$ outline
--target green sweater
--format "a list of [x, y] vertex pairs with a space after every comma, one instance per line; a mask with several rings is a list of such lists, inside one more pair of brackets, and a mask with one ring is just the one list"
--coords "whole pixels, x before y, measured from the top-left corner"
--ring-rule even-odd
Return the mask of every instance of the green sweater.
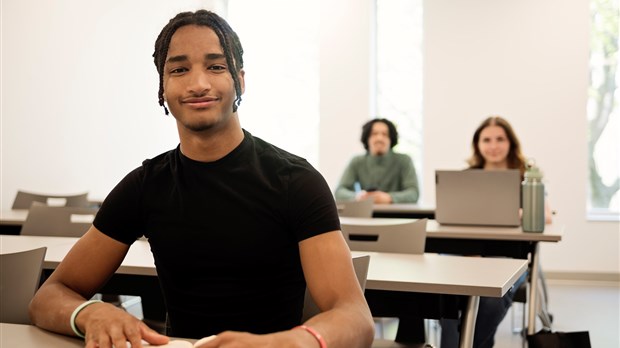
[[391, 151], [382, 156], [373, 156], [369, 154], [360, 155], [353, 158], [344, 172], [335, 193], [336, 199], [340, 201], [348, 201], [355, 200], [356, 193], [354, 185], [357, 181], [361, 186], [362, 191], [372, 188], [389, 193], [391, 195], [393, 203], [416, 203], [419, 197], [418, 183], [415, 169], [412, 160], [408, 155], [395, 153]]

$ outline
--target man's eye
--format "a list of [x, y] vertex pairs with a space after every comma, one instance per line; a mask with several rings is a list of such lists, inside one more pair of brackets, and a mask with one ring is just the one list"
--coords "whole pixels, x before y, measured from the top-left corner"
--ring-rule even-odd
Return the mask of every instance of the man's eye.
[[218, 65], [213, 65], [208, 68], [209, 70], [218, 71], [223, 71], [227, 70], [226, 66]]
[[182, 67], [178, 67], [180, 68], [175, 68], [171, 70], [170, 71], [171, 74], [177, 74], [182, 73], [187, 71], [187, 69]]

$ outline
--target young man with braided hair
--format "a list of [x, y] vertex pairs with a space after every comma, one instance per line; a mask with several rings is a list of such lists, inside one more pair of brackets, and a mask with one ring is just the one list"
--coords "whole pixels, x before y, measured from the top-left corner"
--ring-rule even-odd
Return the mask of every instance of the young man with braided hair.
[[[36, 294], [30, 308], [33, 324], [52, 331], [85, 336], [86, 347], [108, 348], [125, 346], [127, 340], [134, 347], [142, 347], [141, 340], [154, 344], [165, 344], [169, 338], [153, 331], [136, 318], [110, 304], [87, 301], [118, 268], [132, 243], [143, 235], [149, 239], [166, 304], [168, 317], [168, 336], [194, 338], [217, 335], [200, 347], [327, 347], [334, 348], [369, 347], [373, 337], [373, 321], [353, 269], [350, 253], [342, 237], [335, 203], [323, 177], [303, 159], [270, 145], [241, 128], [237, 111], [244, 89], [243, 52], [238, 37], [224, 20], [212, 12], [202, 10], [177, 14], [163, 29], [156, 42], [154, 60], [160, 76], [159, 103], [176, 118], [180, 142], [177, 148], [146, 161], [122, 180], [105, 199], [89, 231], [82, 237]], [[306, 285], [322, 312], [300, 326]]]

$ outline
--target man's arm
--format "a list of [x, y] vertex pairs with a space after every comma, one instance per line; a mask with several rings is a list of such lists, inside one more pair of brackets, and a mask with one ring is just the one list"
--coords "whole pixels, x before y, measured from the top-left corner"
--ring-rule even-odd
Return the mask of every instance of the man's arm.
[[[324, 338], [328, 348], [365, 348], [371, 346], [374, 336], [374, 325], [371, 314], [360, 287], [353, 268], [350, 252], [340, 231], [333, 231], [306, 239], [299, 243], [302, 264], [308, 287], [315, 302], [323, 312], [303, 323]], [[291, 347], [316, 348], [320, 347], [317, 338], [307, 330], [297, 329], [293, 329], [265, 335], [257, 335], [240, 332], [227, 331], [219, 334], [211, 340], [199, 346], [198, 348], [213, 348], [223, 346], [227, 344], [252, 347]]]
[[[48, 330], [69, 335], [74, 335], [70, 322], [71, 315], [76, 308], [94, 295], [107, 281], [121, 264], [130, 246], [112, 239], [92, 226], [88, 232], [77, 242], [57, 268], [36, 293], [30, 305], [30, 316], [35, 325]], [[141, 347], [141, 339], [160, 344], [166, 343], [169, 339], [149, 329], [144, 323], [124, 311], [106, 303], [97, 303], [85, 307], [76, 318], [77, 329], [86, 334], [86, 347], [96, 347], [105, 348], [126, 345], [125, 341], [130, 341], [133, 347]]]
[[323, 312], [308, 320], [305, 324], [313, 328], [326, 339], [328, 348], [344, 347], [369, 347], [374, 337], [374, 325], [371, 314], [355, 274], [349, 249], [340, 231], [334, 231], [309, 238], [300, 243], [300, 255], [308, 288], [315, 302]]

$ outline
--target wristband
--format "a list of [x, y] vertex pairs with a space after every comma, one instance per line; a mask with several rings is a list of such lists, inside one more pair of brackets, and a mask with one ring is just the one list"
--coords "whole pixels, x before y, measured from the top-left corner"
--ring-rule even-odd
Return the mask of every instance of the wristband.
[[90, 301], [86, 301], [81, 304], [75, 309], [71, 315], [70, 320], [70, 325], [73, 331], [77, 336], [81, 338], [85, 338], [85, 334], [83, 333], [78, 329], [75, 321], [77, 316], [81, 310], [90, 305], [96, 303], [103, 303], [103, 301], [99, 300], [88, 300]]
[[316, 330], [311, 327], [304, 325], [300, 325], [293, 328], [296, 329], [303, 329], [305, 330], [315, 337], [315, 338], [318, 342], [320, 346], [320, 348], [327, 348], [327, 346], [326, 342], [322, 336]]

